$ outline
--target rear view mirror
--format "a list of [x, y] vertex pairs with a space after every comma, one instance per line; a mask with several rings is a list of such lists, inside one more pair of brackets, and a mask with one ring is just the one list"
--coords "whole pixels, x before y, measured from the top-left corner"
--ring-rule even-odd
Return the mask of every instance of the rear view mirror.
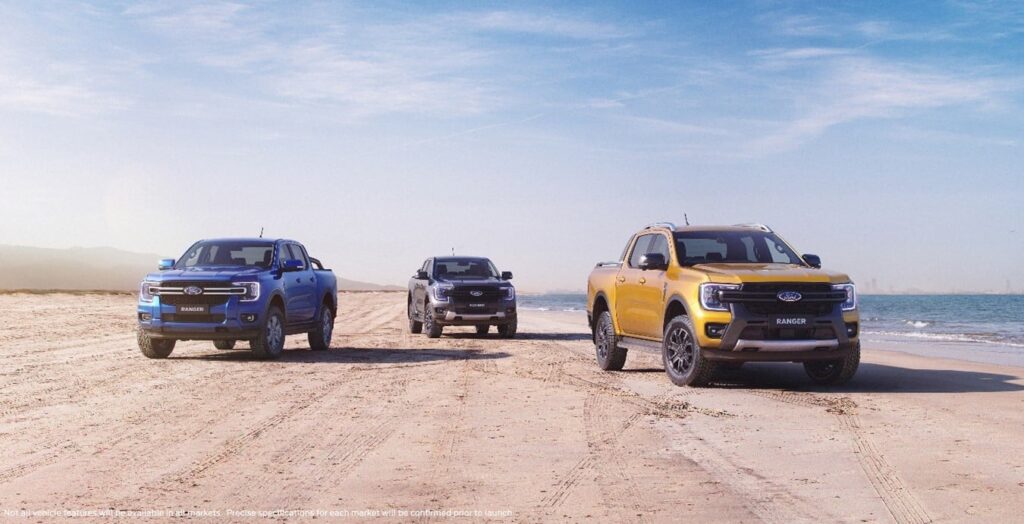
[[428, 278], [427, 272], [423, 270], [418, 270], [415, 276], [416, 279], [421, 280], [427, 280]]
[[819, 256], [812, 254], [805, 254], [802, 258], [806, 263], [812, 267], [817, 268], [821, 268], [821, 261]]
[[299, 271], [304, 269], [304, 263], [300, 260], [295, 260], [293, 259], [284, 261], [282, 268], [283, 272], [288, 272]]
[[645, 270], [662, 270], [667, 269], [668, 265], [664, 255], [660, 253], [649, 253], [640, 257], [640, 269]]
[[513, 276], [512, 272], [508, 271], [503, 271], [501, 274], [501, 280], [512, 280]]
[[175, 263], [175, 259], [162, 259], [158, 261], [158, 270], [162, 271], [172, 269]]

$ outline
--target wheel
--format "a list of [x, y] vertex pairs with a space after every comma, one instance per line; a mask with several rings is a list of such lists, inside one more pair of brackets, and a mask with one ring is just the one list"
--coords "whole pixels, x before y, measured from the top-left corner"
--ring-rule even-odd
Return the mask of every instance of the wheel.
[[236, 342], [235, 340], [215, 340], [214, 343], [214, 347], [219, 350], [230, 350], [234, 349]]
[[176, 340], [170, 339], [157, 339], [151, 338], [148, 334], [143, 331], [139, 331], [137, 336], [138, 346], [144, 356], [153, 359], [161, 359], [166, 358], [170, 355], [174, 348]]
[[436, 323], [433, 310], [427, 303], [424, 314], [423, 330], [426, 330], [428, 338], [438, 338], [442, 335], [443, 327]]
[[672, 319], [665, 328], [662, 346], [663, 360], [667, 374], [674, 385], [700, 387], [710, 383], [716, 369], [715, 363], [705, 358], [695, 336], [691, 320], [687, 316], [681, 315]]
[[860, 345], [858, 341], [852, 353], [842, 359], [827, 361], [813, 361], [804, 363], [804, 368], [806, 373], [815, 384], [822, 385], [840, 385], [849, 381], [855, 374], [859, 366], [860, 356]]
[[508, 323], [502, 324], [497, 326], [497, 330], [499, 334], [502, 338], [510, 339], [515, 337], [517, 330], [517, 320], [514, 320]]
[[334, 314], [326, 303], [321, 306], [321, 313], [316, 328], [308, 332], [307, 336], [309, 344], [311, 350], [322, 351], [330, 349], [331, 340], [333, 332], [334, 322]]
[[410, 299], [408, 307], [408, 311], [409, 329], [411, 333], [416, 334], [422, 333], [423, 329], [423, 323], [417, 320], [416, 320], [414, 308], [412, 301]]
[[476, 332], [478, 336], [482, 336], [488, 334], [490, 327], [490, 325], [477, 325], [476, 327], [475, 325]]
[[278, 357], [282, 353], [285, 339], [284, 321], [284, 317], [279, 308], [273, 307], [268, 312], [265, 318], [264, 324], [258, 337], [250, 340], [250, 346], [255, 357], [261, 359], [273, 359]]
[[618, 338], [615, 333], [614, 326], [610, 312], [604, 311], [599, 316], [594, 332], [594, 337], [597, 362], [600, 369], [607, 371], [617, 371], [623, 369], [626, 360], [627, 350], [618, 346]]

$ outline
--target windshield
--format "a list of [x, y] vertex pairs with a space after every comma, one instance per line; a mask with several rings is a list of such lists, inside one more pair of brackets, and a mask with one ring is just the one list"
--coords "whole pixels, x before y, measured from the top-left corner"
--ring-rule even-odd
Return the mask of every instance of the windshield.
[[434, 277], [438, 279], [479, 279], [498, 278], [499, 276], [495, 267], [491, 261], [487, 259], [477, 258], [447, 258], [435, 260], [434, 269]]
[[204, 241], [193, 245], [175, 264], [175, 269], [180, 269], [201, 266], [246, 266], [267, 268], [271, 266], [275, 243], [262, 241]]
[[756, 231], [695, 231], [674, 233], [677, 255], [680, 265], [687, 266], [708, 263], [774, 263], [804, 265], [799, 256], [784, 242], [772, 233]]

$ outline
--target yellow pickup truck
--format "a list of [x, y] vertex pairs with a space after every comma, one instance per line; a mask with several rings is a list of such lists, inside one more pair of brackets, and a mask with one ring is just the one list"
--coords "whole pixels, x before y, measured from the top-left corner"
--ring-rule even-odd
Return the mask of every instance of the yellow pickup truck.
[[854, 376], [860, 361], [858, 302], [855, 287], [847, 275], [821, 269], [820, 257], [799, 253], [769, 228], [760, 224], [678, 227], [670, 223], [653, 223], [632, 236], [619, 261], [599, 263], [589, 276], [587, 310], [599, 367], [604, 370], [622, 370], [629, 349], [660, 351], [669, 379], [678, 386], [705, 386], [714, 381], [717, 369], [738, 367], [749, 361], [801, 362], [812, 382], [825, 385], [843, 384]]

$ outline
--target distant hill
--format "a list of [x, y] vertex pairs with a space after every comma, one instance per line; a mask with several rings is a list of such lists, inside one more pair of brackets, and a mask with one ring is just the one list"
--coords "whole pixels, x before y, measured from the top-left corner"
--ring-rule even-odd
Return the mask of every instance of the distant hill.
[[[0, 290], [20, 289], [35, 290], [59, 289], [64, 290], [90, 290], [135, 291], [144, 275], [155, 270], [158, 259], [169, 257], [152, 254], [137, 253], [104, 247], [58, 249], [0, 245]], [[346, 279], [338, 276], [339, 289], [345, 291], [380, 291], [405, 289], [397, 286], [386, 286]]]

